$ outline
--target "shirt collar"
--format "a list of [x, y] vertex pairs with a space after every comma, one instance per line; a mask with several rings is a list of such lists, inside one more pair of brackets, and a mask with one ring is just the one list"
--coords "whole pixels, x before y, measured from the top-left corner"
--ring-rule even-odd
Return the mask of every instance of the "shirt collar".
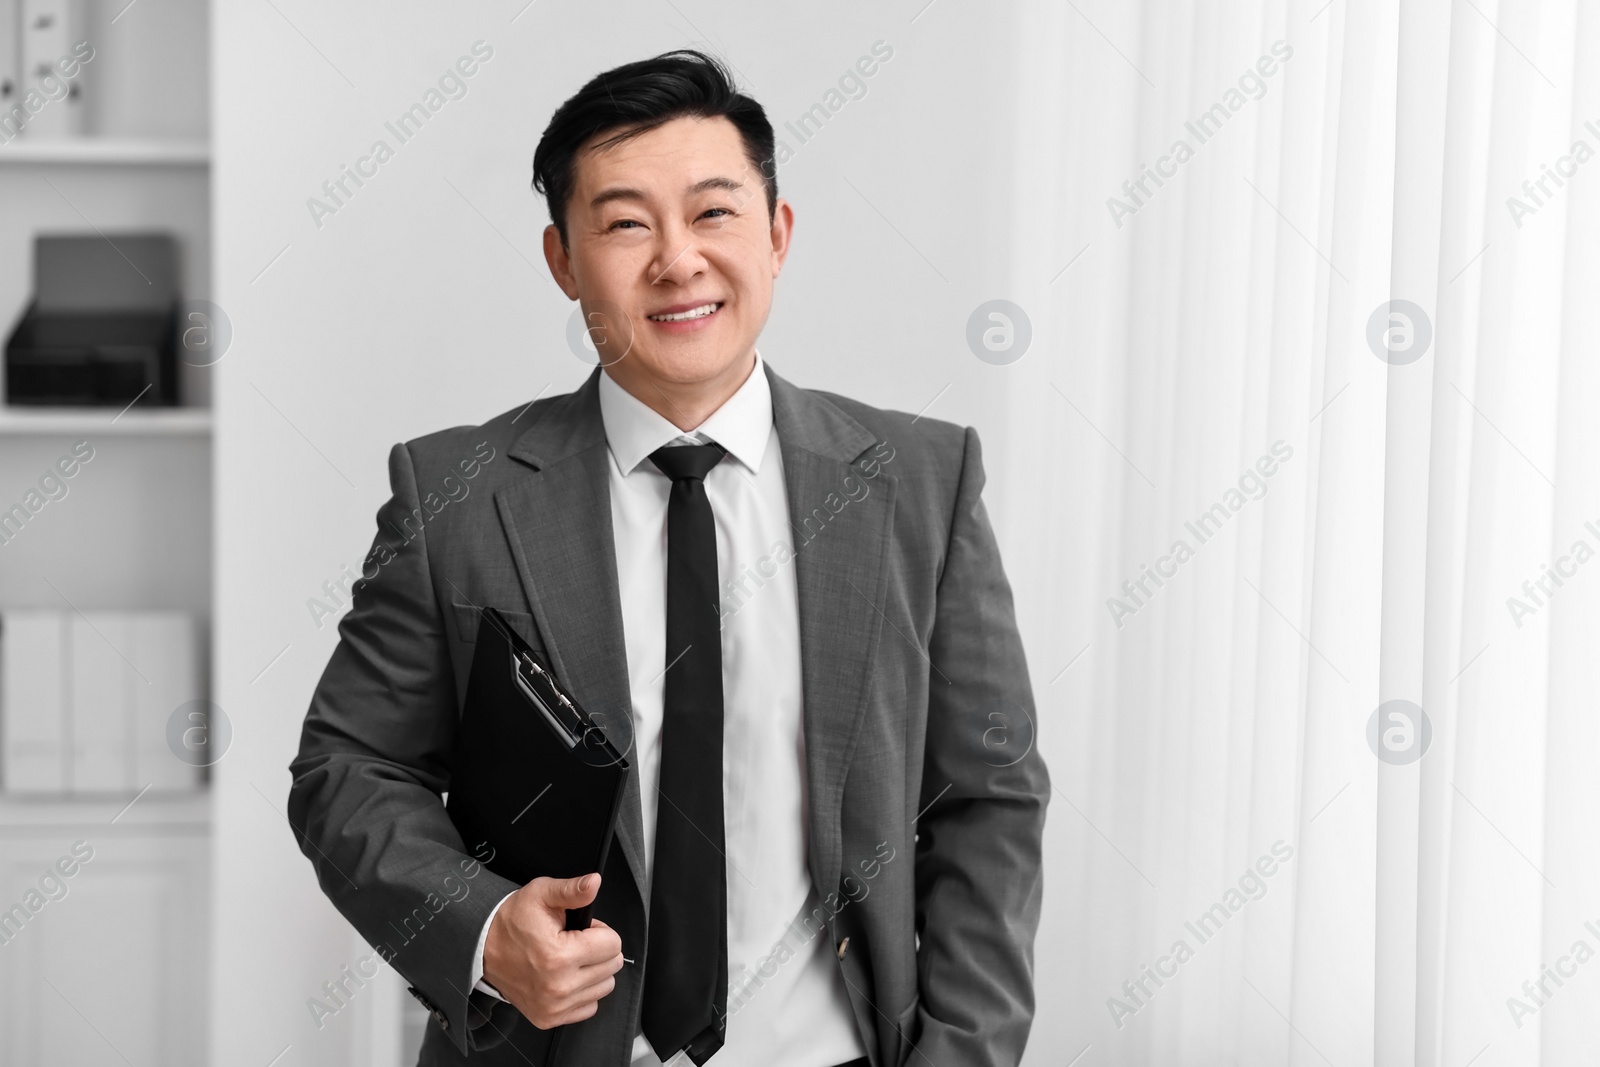
[[605, 371], [600, 372], [599, 397], [602, 419], [611, 454], [622, 474], [628, 475], [655, 450], [681, 438], [706, 438], [722, 446], [753, 473], [759, 472], [773, 425], [771, 390], [758, 350], [752, 371], [741, 387], [695, 430], [687, 434], [616, 383]]

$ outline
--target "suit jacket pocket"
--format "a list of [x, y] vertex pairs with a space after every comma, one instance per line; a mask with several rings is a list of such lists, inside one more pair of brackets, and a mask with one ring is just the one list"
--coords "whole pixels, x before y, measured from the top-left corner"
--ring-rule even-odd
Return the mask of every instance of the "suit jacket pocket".
[[[457, 603], [451, 603], [457, 640], [466, 644], [475, 644], [480, 621], [480, 608]], [[544, 652], [543, 642], [537, 632], [532, 615], [527, 612], [497, 608], [513, 630], [538, 651]]]

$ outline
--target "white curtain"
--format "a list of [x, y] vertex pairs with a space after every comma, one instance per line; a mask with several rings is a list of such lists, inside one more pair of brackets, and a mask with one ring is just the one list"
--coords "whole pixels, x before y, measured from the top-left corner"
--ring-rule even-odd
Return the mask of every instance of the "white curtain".
[[1600, 11], [1572, 0], [1306, 0], [1228, 4], [1075, 0], [1021, 8], [1012, 200], [1021, 239], [1012, 268], [1039, 337], [1033, 370], [1012, 378], [1005, 446], [1041, 462], [992, 472], [1026, 629], [1048, 633], [1033, 667], [1054, 783], [1045, 923], [1037, 949], [1041, 1006], [1029, 1064], [1574, 1064], [1594, 1055], [1600, 1001], [1600, 873], [1596, 640], [1600, 626], [1599, 360], [1596, 356], [1600, 196]]

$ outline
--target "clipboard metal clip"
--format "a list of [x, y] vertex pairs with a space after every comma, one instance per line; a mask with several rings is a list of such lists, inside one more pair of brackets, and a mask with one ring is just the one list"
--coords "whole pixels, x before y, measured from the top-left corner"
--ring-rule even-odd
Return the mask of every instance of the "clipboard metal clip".
[[[512, 672], [516, 683], [539, 711], [548, 724], [568, 749], [575, 748], [585, 731], [585, 725], [569, 700], [556, 688], [550, 675], [526, 652], [513, 655]], [[565, 722], [534, 684], [534, 677], [543, 682], [566, 712], [569, 721]]]

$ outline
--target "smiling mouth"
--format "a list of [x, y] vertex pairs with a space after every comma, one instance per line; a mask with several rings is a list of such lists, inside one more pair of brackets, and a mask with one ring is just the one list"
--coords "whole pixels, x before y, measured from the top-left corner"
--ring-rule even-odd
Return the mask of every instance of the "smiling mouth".
[[646, 316], [652, 321], [668, 323], [673, 322], [683, 322], [706, 317], [716, 312], [723, 306], [723, 302], [710, 302], [686, 311], [667, 314], [655, 314]]

